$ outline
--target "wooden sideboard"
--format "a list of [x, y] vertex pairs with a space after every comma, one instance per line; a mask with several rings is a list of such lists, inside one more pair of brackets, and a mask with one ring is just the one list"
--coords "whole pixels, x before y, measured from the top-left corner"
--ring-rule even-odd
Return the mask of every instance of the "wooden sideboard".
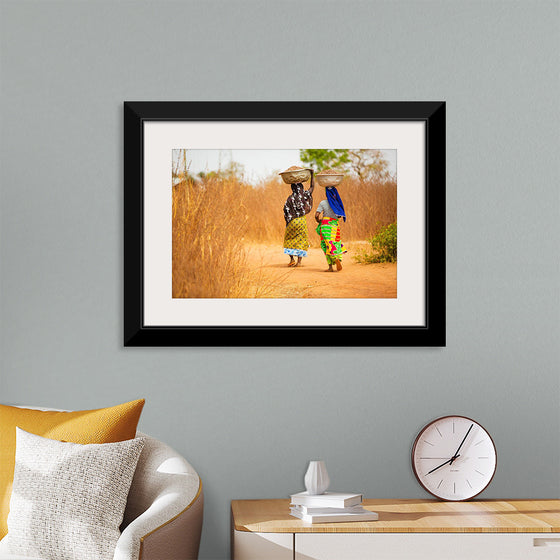
[[364, 507], [379, 514], [379, 520], [371, 522], [308, 524], [289, 515], [289, 500], [285, 499], [268, 500], [236, 500], [232, 502], [232, 560], [453, 560], [560, 560], [560, 500], [492, 500], [461, 502], [445, 502], [434, 500], [364, 500]]

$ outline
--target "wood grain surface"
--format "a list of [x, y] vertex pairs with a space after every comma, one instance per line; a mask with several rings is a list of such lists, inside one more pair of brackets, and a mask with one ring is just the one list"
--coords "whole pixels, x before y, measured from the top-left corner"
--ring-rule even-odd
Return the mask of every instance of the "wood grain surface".
[[436, 500], [412, 500], [368, 499], [363, 502], [364, 508], [379, 513], [379, 520], [370, 522], [324, 523], [311, 525], [289, 515], [289, 499], [272, 499], [268, 500], [232, 500], [232, 516], [235, 530], [239, 531], [267, 533], [441, 533], [560, 533], [560, 500], [493, 500], [462, 502], [444, 502]]

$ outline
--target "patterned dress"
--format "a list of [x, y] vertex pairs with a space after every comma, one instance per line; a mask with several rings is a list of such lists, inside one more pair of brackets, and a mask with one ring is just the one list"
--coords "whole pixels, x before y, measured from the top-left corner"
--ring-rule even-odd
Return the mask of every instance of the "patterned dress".
[[284, 253], [293, 256], [297, 256], [306, 257], [309, 246], [307, 222], [305, 216], [295, 218], [288, 223], [286, 227], [284, 239]]
[[309, 213], [312, 209], [313, 201], [311, 193], [304, 190], [303, 183], [296, 183], [291, 185], [292, 193], [288, 198], [284, 206], [284, 216], [286, 223], [286, 227], [284, 239], [284, 253], [291, 256], [306, 257], [309, 246], [308, 230], [305, 215]]
[[316, 231], [319, 235], [321, 240], [321, 247], [325, 255], [328, 264], [331, 265], [335, 264], [336, 260], [342, 260], [342, 255], [347, 252], [341, 241], [339, 220], [334, 218], [323, 217], [320, 223], [317, 227]]

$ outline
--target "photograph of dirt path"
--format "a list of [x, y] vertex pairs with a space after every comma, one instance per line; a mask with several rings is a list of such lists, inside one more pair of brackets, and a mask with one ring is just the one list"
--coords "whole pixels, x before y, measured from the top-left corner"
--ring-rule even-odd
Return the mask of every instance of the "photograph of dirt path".
[[[178, 298], [397, 298], [397, 194], [395, 150], [304, 149], [300, 150], [199, 150], [173, 149], [172, 190], [172, 296]], [[326, 189], [318, 184], [317, 173], [334, 170], [344, 176], [336, 189], [343, 204], [346, 222], [341, 216], [337, 221], [344, 253], [330, 263], [317, 227], [327, 215], [320, 204], [327, 199]], [[314, 169], [314, 188], [311, 194], [305, 194], [305, 209], [297, 214], [299, 233], [303, 242], [298, 250], [285, 249], [289, 222], [294, 217], [284, 208], [293, 190], [278, 173], [290, 168]], [[311, 181], [302, 184], [299, 193], [310, 193]], [[337, 209], [337, 218], [343, 210]]]

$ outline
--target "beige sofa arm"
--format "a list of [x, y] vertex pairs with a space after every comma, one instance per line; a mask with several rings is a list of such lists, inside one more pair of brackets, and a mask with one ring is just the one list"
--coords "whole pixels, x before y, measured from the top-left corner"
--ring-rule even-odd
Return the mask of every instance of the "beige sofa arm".
[[115, 551], [114, 560], [197, 560], [203, 516], [203, 495], [201, 481], [193, 467], [181, 456], [167, 445], [145, 434], [138, 433], [137, 436], [145, 438], [145, 446], [140, 457], [129, 495], [123, 523], [121, 527], [122, 532]]
[[[168, 560], [196, 560], [198, 556], [203, 515], [203, 494], [201, 486], [200, 491], [190, 505], [176, 516], [169, 518], [169, 514], [163, 513], [170, 510], [163, 502], [167, 500], [162, 496], [162, 502], [155, 501], [153, 505], [143, 514], [126, 527], [120, 537], [115, 551], [114, 560], [160, 560], [164, 558]], [[167, 522], [162, 520], [168, 518]]]

